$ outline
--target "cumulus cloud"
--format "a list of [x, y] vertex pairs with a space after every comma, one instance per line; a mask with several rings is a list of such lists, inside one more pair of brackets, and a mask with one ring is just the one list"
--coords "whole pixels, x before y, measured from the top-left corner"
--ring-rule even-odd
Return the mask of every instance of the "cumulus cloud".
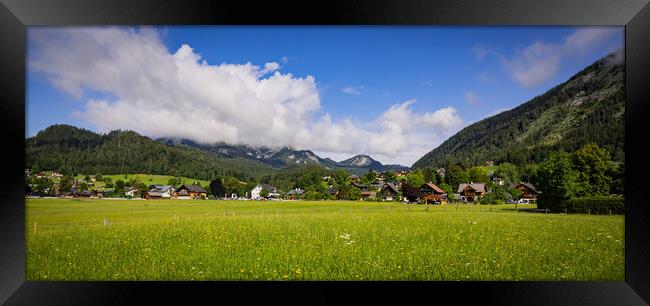
[[357, 87], [348, 86], [342, 88], [342, 92], [347, 94], [354, 95], [360, 95], [362, 94], [361, 90], [365, 88], [363, 86]]
[[602, 27], [590, 27], [579, 29], [566, 37], [562, 43], [547, 43], [540, 41], [536, 41], [522, 49], [515, 52], [514, 56], [510, 58], [497, 54], [497, 56], [500, 60], [503, 68], [514, 80], [526, 87], [534, 87], [553, 78], [558, 73], [562, 61], [566, 60], [574, 56], [579, 56], [597, 47], [602, 46], [611, 41], [612, 37], [621, 34], [622, 28]]
[[393, 105], [375, 120], [357, 122], [344, 118], [336, 120], [323, 111], [318, 87], [314, 75], [298, 76], [280, 70], [282, 66], [272, 61], [261, 66], [250, 63], [232, 63], [210, 64], [191, 46], [184, 44], [176, 50], [168, 50], [154, 29], [100, 28], [36, 28], [29, 30], [30, 53], [28, 62], [29, 70], [45, 75], [53, 85], [83, 101], [83, 107], [73, 112], [101, 132], [107, 132], [114, 129], [133, 130], [150, 137], [188, 138], [201, 143], [223, 142], [256, 146], [288, 146], [339, 155], [369, 154], [385, 163], [398, 162], [409, 165], [422, 155], [435, 147], [464, 123], [454, 108], [448, 107], [431, 112], [414, 112], [414, 99]]

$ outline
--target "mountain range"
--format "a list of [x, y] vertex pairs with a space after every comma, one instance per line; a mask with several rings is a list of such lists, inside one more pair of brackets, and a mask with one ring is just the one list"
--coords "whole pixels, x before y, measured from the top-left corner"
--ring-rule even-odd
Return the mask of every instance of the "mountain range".
[[298, 150], [287, 147], [275, 149], [264, 147], [256, 148], [244, 145], [232, 145], [221, 143], [211, 145], [201, 144], [185, 139], [178, 140], [165, 138], [154, 140], [133, 131], [112, 131], [106, 134], [100, 134], [87, 130], [68, 125], [53, 125], [26, 139], [26, 167], [47, 170], [60, 170], [65, 172], [114, 174], [121, 173], [141, 173], [178, 175], [202, 179], [209, 179], [222, 175], [232, 175], [244, 180], [259, 177], [284, 168], [317, 165], [330, 170], [344, 169], [353, 174], [365, 174], [370, 169], [378, 171], [390, 170], [408, 170], [408, 167], [397, 165], [384, 165], [366, 155], [357, 155], [340, 163], [328, 158], [322, 158], [308, 150]]
[[289, 147], [272, 148], [264, 146], [259, 147], [255, 147], [244, 145], [235, 145], [227, 144], [222, 142], [213, 144], [202, 144], [186, 139], [159, 138], [156, 141], [172, 146], [184, 146], [210, 152], [219, 157], [224, 158], [240, 158], [254, 160], [258, 161], [276, 168], [284, 168], [297, 165], [319, 165], [327, 169], [344, 169], [352, 173], [360, 174], [361, 172], [365, 173], [370, 169], [378, 171], [384, 171], [388, 169], [395, 170], [409, 170], [409, 167], [398, 165], [384, 165], [367, 155], [357, 155], [340, 162], [335, 161], [329, 158], [323, 158], [309, 150], [299, 150]]

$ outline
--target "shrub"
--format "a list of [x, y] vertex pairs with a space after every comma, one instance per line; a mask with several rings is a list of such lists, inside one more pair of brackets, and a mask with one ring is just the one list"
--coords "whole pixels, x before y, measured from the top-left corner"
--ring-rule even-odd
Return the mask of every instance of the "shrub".
[[610, 212], [614, 214], [624, 214], [625, 210], [624, 199], [623, 197], [599, 196], [594, 196], [590, 197], [582, 197], [569, 200], [565, 202], [565, 207], [568, 212], [577, 213], [584, 213], [607, 214]]
[[624, 214], [625, 210], [624, 197], [604, 196], [591, 196], [589, 197], [580, 197], [562, 201], [557, 199], [548, 199], [540, 198], [538, 205], [539, 208], [547, 208], [552, 212], [556, 212], [558, 213], [566, 211], [568, 213], [581, 213], [604, 214], [612, 213], [613, 214]]

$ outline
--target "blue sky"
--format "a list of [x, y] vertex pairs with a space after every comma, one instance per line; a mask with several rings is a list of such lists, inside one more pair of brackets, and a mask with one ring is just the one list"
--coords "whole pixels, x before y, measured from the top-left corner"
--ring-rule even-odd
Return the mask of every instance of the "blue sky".
[[[623, 46], [623, 27], [562, 27], [182, 27], [145, 28], [74, 28], [30, 27], [28, 33], [27, 137], [52, 124], [66, 123], [100, 132], [116, 129], [132, 129], [147, 136], [189, 138], [202, 142], [223, 141], [253, 145], [282, 146], [310, 149], [324, 156], [339, 160], [361, 153], [368, 154], [385, 163], [409, 164], [467, 125], [523, 103], [553, 87], [601, 57]], [[186, 113], [191, 108], [202, 115]]]

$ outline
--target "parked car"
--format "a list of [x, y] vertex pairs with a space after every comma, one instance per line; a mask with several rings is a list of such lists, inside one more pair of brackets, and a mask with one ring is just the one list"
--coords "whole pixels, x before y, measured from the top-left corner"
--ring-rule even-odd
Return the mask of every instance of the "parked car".
[[517, 200], [509, 199], [507, 201], [506, 199], [506, 204], [517, 204], [518, 202]]

